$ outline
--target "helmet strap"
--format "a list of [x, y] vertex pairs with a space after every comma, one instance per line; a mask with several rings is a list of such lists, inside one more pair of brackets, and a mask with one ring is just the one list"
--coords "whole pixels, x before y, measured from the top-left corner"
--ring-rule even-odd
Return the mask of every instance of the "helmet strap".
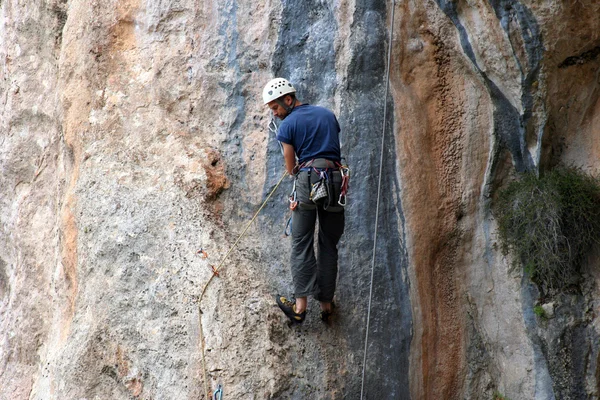
[[275, 102], [286, 110], [288, 114], [295, 108], [296, 101], [295, 97], [292, 96], [293, 101], [291, 106], [286, 105], [282, 99], [280, 98], [276, 99]]

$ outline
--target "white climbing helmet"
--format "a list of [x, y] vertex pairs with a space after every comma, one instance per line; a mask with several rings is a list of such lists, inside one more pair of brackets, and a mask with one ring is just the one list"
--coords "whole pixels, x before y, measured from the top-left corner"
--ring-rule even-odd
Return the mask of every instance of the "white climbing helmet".
[[297, 91], [293, 86], [287, 79], [281, 78], [275, 78], [268, 82], [265, 86], [263, 90], [263, 101], [265, 105], [272, 101], [277, 99], [287, 94], [294, 93]]

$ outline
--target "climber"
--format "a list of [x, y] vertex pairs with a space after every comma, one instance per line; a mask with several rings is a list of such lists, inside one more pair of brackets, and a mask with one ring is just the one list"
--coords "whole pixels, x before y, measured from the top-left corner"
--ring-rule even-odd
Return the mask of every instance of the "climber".
[[[277, 304], [291, 321], [301, 323], [305, 318], [309, 295], [320, 301], [321, 317], [326, 323], [333, 311], [334, 305], [333, 301], [338, 269], [337, 265], [338, 257], [337, 245], [344, 230], [345, 221], [344, 217], [345, 193], [341, 194], [343, 173], [348, 170], [341, 167], [340, 128], [335, 115], [325, 108], [301, 103], [296, 97], [296, 90], [287, 79], [277, 78], [268, 82], [263, 91], [263, 100], [277, 118], [282, 121], [277, 133], [277, 139], [282, 143], [286, 169], [295, 179], [292, 212], [292, 230], [291, 269], [295, 292], [293, 301], [277, 294], [276, 299]], [[317, 218], [319, 222], [318, 245], [318, 256], [315, 258], [314, 243], [314, 231]], [[344, 199], [341, 204], [342, 194]]]

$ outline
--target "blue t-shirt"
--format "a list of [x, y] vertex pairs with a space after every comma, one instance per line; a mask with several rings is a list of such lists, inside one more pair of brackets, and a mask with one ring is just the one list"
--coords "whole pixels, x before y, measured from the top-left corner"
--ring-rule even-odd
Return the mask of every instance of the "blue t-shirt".
[[340, 129], [338, 122], [335, 116], [332, 112], [325, 108], [308, 104], [303, 104], [295, 107], [292, 111], [283, 121], [278, 129], [277, 140], [292, 145], [298, 158], [299, 164], [317, 158], [323, 158], [339, 162], [341, 158], [339, 135]]

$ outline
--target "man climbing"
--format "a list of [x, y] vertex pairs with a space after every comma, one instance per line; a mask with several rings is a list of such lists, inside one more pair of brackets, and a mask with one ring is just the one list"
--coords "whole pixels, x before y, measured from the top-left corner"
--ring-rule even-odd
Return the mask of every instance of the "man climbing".
[[[290, 82], [282, 78], [276, 78], [267, 83], [263, 91], [263, 101], [271, 110], [274, 116], [282, 120], [277, 133], [277, 139], [282, 143], [286, 169], [290, 175], [295, 175], [294, 189], [289, 201], [292, 211], [292, 232], [291, 267], [296, 299], [291, 301], [277, 294], [276, 302], [284, 313], [294, 322], [302, 322], [305, 318], [309, 295], [320, 302], [322, 320], [327, 321], [333, 310], [333, 300], [336, 284], [338, 255], [337, 246], [344, 229], [345, 185], [341, 185], [347, 178], [347, 170], [341, 166], [341, 154], [339, 136], [340, 128], [334, 113], [324, 108], [301, 103], [296, 97], [296, 91]], [[314, 243], [314, 233], [317, 217], [319, 222], [318, 243], [318, 256], [315, 258]]]

